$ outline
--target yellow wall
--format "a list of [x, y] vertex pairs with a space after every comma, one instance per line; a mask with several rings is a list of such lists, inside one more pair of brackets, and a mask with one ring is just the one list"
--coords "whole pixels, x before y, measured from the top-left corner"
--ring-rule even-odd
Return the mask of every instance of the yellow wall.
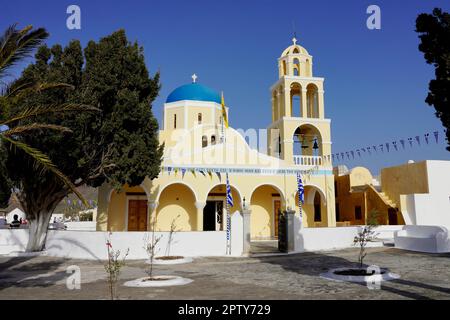
[[110, 196], [110, 200], [108, 208], [108, 214], [107, 229], [110, 231], [125, 231], [126, 224], [127, 198], [126, 192], [145, 193], [144, 189], [140, 187], [129, 187], [125, 185], [119, 192], [113, 190]]
[[[352, 225], [361, 225], [366, 223], [368, 214], [372, 211], [376, 211], [378, 214], [378, 224], [388, 224], [388, 212], [391, 207], [383, 201], [377, 191], [376, 191], [368, 186], [372, 184], [372, 177], [369, 171], [366, 168], [358, 167], [351, 170], [349, 174], [339, 176], [335, 175], [336, 187], [336, 206], [339, 206], [339, 222], [348, 222]], [[362, 213], [362, 220], [355, 220], [355, 207], [360, 205]], [[404, 223], [401, 213], [397, 212], [398, 224], [404, 224]]]
[[416, 163], [406, 164], [399, 166], [381, 169], [381, 181], [382, 191], [397, 204], [400, 204], [400, 195], [404, 194], [425, 193], [429, 193], [428, 184], [428, 179], [426, 163], [425, 161]]
[[157, 210], [156, 223], [156, 231], [170, 231], [172, 222], [175, 221], [177, 231], [189, 231], [196, 230], [196, 225], [197, 219], [196, 214], [195, 199], [193, 194], [186, 186], [179, 184], [171, 185], [163, 191], [159, 199], [159, 205]]
[[274, 224], [273, 199], [279, 199], [279, 197], [274, 197], [273, 194], [279, 194], [273, 187], [269, 186], [261, 186], [255, 190], [251, 198], [251, 220], [250, 224], [251, 236], [253, 238], [269, 238], [274, 236]]

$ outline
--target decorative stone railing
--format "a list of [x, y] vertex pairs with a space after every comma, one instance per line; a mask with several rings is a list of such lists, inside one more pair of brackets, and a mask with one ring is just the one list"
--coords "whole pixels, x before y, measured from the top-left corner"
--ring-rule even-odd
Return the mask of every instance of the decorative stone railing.
[[323, 160], [321, 156], [310, 156], [294, 155], [294, 164], [297, 165], [310, 165], [314, 166], [317, 165], [321, 165], [323, 164]]

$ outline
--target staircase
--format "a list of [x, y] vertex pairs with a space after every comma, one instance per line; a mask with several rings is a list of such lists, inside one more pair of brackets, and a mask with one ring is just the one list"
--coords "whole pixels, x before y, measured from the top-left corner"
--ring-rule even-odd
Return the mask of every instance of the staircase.
[[[400, 230], [402, 226], [383, 226], [383, 228], [375, 231], [378, 233], [377, 237], [377, 241], [382, 242], [384, 246], [388, 246], [393, 247], [394, 245], [394, 232]], [[383, 192], [381, 192], [380, 186], [374, 183], [373, 185], [368, 185], [368, 187], [374, 191], [383, 202], [388, 206], [392, 208], [397, 208], [397, 204], [393, 201]]]
[[377, 189], [375, 186], [371, 185], [366, 185], [375, 192], [386, 205], [393, 208], [397, 208], [396, 202], [395, 204], [385, 193], [378, 190]]

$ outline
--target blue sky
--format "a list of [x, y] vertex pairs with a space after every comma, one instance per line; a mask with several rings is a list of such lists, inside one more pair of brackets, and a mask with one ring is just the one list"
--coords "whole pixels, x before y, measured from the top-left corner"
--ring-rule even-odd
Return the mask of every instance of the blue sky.
[[[177, 86], [190, 82], [192, 73], [198, 74], [198, 82], [224, 92], [227, 104], [230, 108], [230, 124], [236, 128], [266, 128], [271, 119], [269, 87], [277, 80], [277, 59], [283, 50], [291, 44], [294, 22], [299, 42], [314, 58], [314, 75], [325, 77], [325, 116], [332, 119], [333, 152], [342, 152], [419, 135], [431, 132], [431, 144], [399, 151], [368, 156], [344, 162], [350, 168], [359, 165], [369, 167], [375, 175], [382, 167], [400, 164], [410, 160], [437, 159], [450, 160], [450, 155], [443, 142], [435, 144], [432, 132], [438, 130], [443, 137], [443, 127], [434, 114], [434, 109], [424, 104], [429, 81], [434, 75], [433, 67], [425, 64], [422, 53], [417, 50], [419, 41], [415, 30], [415, 17], [422, 12], [430, 12], [435, 6], [449, 11], [450, 1], [363, 1], [359, 0], [335, 1], [280, 1], [270, 0], [248, 1], [116, 1], [16, 1], [3, 3], [0, 13], [0, 29], [5, 29], [7, 25], [16, 22], [21, 26], [28, 24], [45, 27], [50, 32], [49, 45], [56, 43], [66, 44], [72, 39], [80, 39], [84, 45], [91, 39], [97, 39], [123, 27], [131, 41], [137, 40], [144, 48], [148, 68], [152, 73], [160, 69], [162, 85], [160, 95], [152, 108], [160, 121], [165, 98]], [[81, 30], [67, 30], [66, 25], [66, 7], [72, 3], [80, 6], [82, 15]], [[381, 30], [366, 29], [366, 9], [371, 3], [381, 7]]]

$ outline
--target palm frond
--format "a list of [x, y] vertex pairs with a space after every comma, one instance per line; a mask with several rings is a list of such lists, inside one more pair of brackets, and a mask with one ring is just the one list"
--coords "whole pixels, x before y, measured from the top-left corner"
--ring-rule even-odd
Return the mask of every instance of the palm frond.
[[72, 130], [66, 127], [58, 125], [50, 124], [33, 123], [33, 124], [14, 127], [5, 131], [1, 133], [5, 135], [5, 136], [10, 137], [14, 135], [19, 135], [31, 131], [43, 129], [49, 129], [64, 132], [72, 132]]
[[70, 180], [70, 179], [59, 170], [56, 167], [47, 155], [46, 155], [39, 150], [32, 147], [20, 141], [15, 140], [8, 137], [0, 133], [0, 138], [8, 142], [13, 146], [21, 150], [31, 157], [35, 163], [38, 168], [43, 172], [48, 171], [53, 173], [62, 183], [68, 187], [71, 192], [75, 193], [76, 196], [82, 201], [84, 205], [89, 206], [87, 201]]
[[64, 103], [64, 104], [44, 106], [40, 106], [27, 108], [23, 111], [18, 114], [7, 119], [1, 124], [5, 125], [9, 125], [8, 124], [16, 121], [23, 120], [33, 117], [41, 115], [54, 113], [56, 114], [68, 112], [74, 112], [83, 111], [88, 112], [101, 111], [98, 108], [91, 106], [83, 104], [68, 103]]
[[43, 43], [43, 42], [49, 35], [47, 31], [44, 28], [32, 29], [32, 26], [28, 26], [20, 30], [16, 29], [16, 23], [7, 28], [3, 36], [0, 37], [0, 77], [4, 76], [7, 70], [15, 65], [23, 59], [30, 56], [33, 50]]
[[66, 83], [51, 83], [29, 82], [23, 83], [14, 83], [6, 87], [3, 94], [6, 98], [12, 97], [16, 97], [27, 96], [31, 92], [40, 93], [47, 90], [64, 88], [69, 89], [74, 89], [74, 86]]

